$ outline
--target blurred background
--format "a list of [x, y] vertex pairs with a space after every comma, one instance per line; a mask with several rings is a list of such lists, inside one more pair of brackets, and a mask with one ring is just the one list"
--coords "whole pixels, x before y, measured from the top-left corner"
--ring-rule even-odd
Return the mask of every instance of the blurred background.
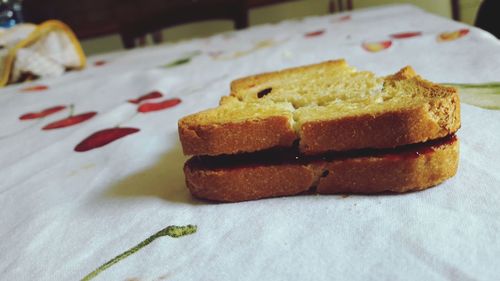
[[79, 0], [78, 2], [62, 0], [22, 0], [24, 20], [28, 22], [41, 22], [50, 18], [60, 19], [70, 25], [80, 39], [85, 52], [88, 55], [160, 43], [169, 43], [199, 37], [205, 37], [214, 34], [261, 24], [278, 22], [287, 19], [300, 18], [313, 15], [319, 15], [389, 4], [405, 3], [414, 5], [435, 14], [474, 25], [475, 18], [482, 0], [338, 0], [180, 0]]

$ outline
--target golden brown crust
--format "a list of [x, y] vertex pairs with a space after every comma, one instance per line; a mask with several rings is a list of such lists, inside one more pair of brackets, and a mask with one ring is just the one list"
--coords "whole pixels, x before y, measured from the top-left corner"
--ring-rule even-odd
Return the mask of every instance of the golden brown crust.
[[304, 72], [310, 69], [325, 68], [340, 68], [348, 66], [346, 61], [342, 59], [338, 60], [331, 60], [313, 64], [285, 69], [277, 71], [263, 73], [255, 75], [245, 77], [237, 79], [231, 82], [230, 89], [231, 87], [231, 95], [234, 95], [234, 92], [250, 88], [256, 85], [261, 84], [265, 84], [267, 80], [275, 78], [292, 73]]
[[179, 135], [184, 154], [189, 155], [208, 155], [235, 154], [241, 152], [251, 152], [273, 147], [277, 146], [290, 147], [297, 137], [293, 129], [289, 123], [289, 119], [284, 116], [275, 116], [269, 118], [245, 121], [236, 123], [215, 124], [192, 126], [179, 121]]
[[269, 166], [249, 166], [243, 169], [206, 170], [193, 167], [187, 162], [184, 168], [186, 179], [186, 183], [192, 194], [197, 197], [216, 201], [229, 202], [245, 201], [263, 198], [298, 194], [309, 189], [314, 179], [313, 170], [305, 166], [288, 164]]
[[430, 153], [426, 153], [414, 158], [382, 157], [381, 158], [349, 159], [342, 161], [335, 161], [321, 165], [321, 169], [330, 171], [326, 177], [320, 179], [316, 192], [323, 194], [354, 193], [371, 194], [383, 192], [395, 192], [399, 193], [404, 192], [422, 190], [434, 186], [455, 175], [458, 167], [459, 157], [459, 143], [457, 139], [454, 143], [441, 147]]
[[440, 146], [432, 150], [413, 157], [403, 154], [392, 154], [381, 156], [344, 158], [331, 161], [317, 161], [306, 164], [289, 164], [255, 165], [227, 168], [213, 168], [197, 165], [195, 161], [191, 160], [186, 163], [184, 169], [187, 186], [195, 197], [224, 202], [236, 202], [263, 198], [298, 194], [317, 186], [316, 192], [321, 194], [354, 193], [372, 194], [383, 192], [405, 192], [425, 189], [436, 185], [453, 176], [457, 171], [459, 156], [459, 141], [455, 141]]
[[300, 147], [302, 152], [306, 154], [317, 154], [328, 151], [343, 151], [362, 148], [388, 148], [440, 138], [456, 132], [460, 126], [460, 111], [458, 99], [458, 93], [439, 100], [439, 105], [431, 104], [424, 104], [417, 107], [403, 109], [396, 111], [389, 111], [374, 115], [367, 114], [334, 120], [307, 122], [302, 125], [300, 132]]

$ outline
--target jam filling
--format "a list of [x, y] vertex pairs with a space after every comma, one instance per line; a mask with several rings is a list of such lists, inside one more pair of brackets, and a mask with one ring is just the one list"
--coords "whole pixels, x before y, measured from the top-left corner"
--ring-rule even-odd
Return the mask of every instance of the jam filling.
[[307, 164], [316, 161], [325, 161], [330, 162], [336, 160], [341, 160], [350, 158], [369, 157], [376, 157], [392, 159], [401, 159], [416, 158], [421, 155], [431, 153], [442, 146], [454, 143], [457, 139], [455, 133], [442, 138], [421, 143], [411, 144], [393, 148], [379, 149], [365, 149], [337, 152], [333, 151], [317, 155], [304, 155], [299, 152], [298, 145], [291, 148], [276, 148], [250, 153], [244, 153], [232, 155], [204, 156], [194, 156], [189, 161], [191, 165], [208, 168], [230, 168], [244, 165], [247, 166], [287, 164]]

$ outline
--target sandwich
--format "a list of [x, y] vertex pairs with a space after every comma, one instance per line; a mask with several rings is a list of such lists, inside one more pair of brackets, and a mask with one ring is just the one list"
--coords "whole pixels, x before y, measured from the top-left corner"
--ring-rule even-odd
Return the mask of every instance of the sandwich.
[[372, 194], [384, 192], [400, 193], [425, 189], [434, 186], [456, 174], [459, 156], [459, 143], [455, 133], [460, 127], [460, 109], [459, 96], [455, 88], [443, 86], [424, 80], [409, 65], [392, 75], [381, 77], [366, 71], [358, 71], [343, 60], [336, 60], [241, 78], [231, 83], [230, 95], [222, 97], [219, 106], [184, 117], [178, 121], [178, 131], [184, 154], [193, 156], [184, 164], [185, 183], [194, 197], [223, 202], [234, 202], [305, 193], [334, 194]]

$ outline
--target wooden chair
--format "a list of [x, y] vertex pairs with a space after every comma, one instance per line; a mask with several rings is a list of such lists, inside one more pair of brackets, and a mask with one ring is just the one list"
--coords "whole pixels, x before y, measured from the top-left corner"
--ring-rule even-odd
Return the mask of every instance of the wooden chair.
[[[185, 23], [207, 20], [218, 19], [228, 19], [233, 21], [236, 29], [246, 28], [248, 25], [248, 10], [245, 1], [231, 0], [199, 0], [195, 1], [177, 0], [162, 1], [162, 0], [125, 0], [121, 2], [119, 14], [122, 14], [119, 31], [125, 48], [132, 48], [138, 45], [144, 44], [144, 39], [147, 34], [153, 34], [153, 43], [160, 43], [163, 39], [160, 30], [166, 28]], [[135, 11], [134, 17], [124, 17], [130, 11]]]
[[148, 33], [152, 35], [153, 43], [157, 44], [163, 41], [161, 30], [162, 29], [185, 23], [207, 20], [218, 19], [227, 19], [233, 21], [235, 29], [242, 29], [248, 27], [248, 14], [250, 9], [258, 7], [283, 3], [298, 0], [189, 0], [171, 0], [167, 1], [151, 0], [144, 0], [140, 2], [136, 0], [127, 0], [122, 9], [138, 11], [136, 17], [127, 19], [121, 23], [120, 33], [123, 43], [126, 48], [131, 48], [145, 44], [145, 37]]
[[500, 39], [500, 20], [498, 19], [500, 11], [500, 1], [496, 0], [484, 0], [481, 5], [477, 14], [475, 25], [476, 26], [487, 31], [491, 33], [499, 39]]
[[451, 0], [452, 18], [456, 21], [460, 21], [461, 16], [460, 11], [460, 1], [458, 0]]
[[348, 10], [350, 10], [349, 11], [353, 9], [353, 0], [330, 0], [329, 3], [329, 11], [330, 13], [341, 12]]

